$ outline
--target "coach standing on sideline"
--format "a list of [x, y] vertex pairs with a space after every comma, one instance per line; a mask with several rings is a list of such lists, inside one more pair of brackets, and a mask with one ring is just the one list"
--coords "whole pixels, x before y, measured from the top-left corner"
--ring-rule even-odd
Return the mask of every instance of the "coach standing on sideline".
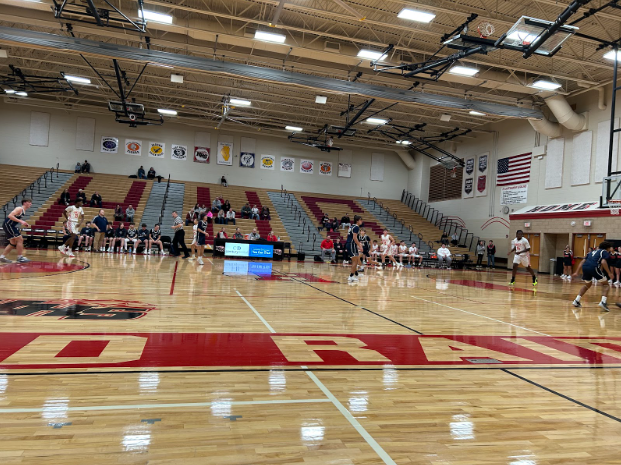
[[98, 215], [93, 219], [92, 223], [96, 231], [95, 234], [93, 249], [96, 252], [102, 251], [105, 245], [105, 241], [104, 237], [107, 229], [108, 221], [105, 215], [105, 210], [101, 209]]
[[185, 244], [184, 240], [185, 236], [185, 232], [183, 228], [183, 221], [178, 215], [176, 211], [173, 211], [172, 214], [174, 221], [172, 228], [175, 232], [172, 244], [176, 252], [175, 256], [179, 256], [180, 250], [183, 250], [184, 254], [183, 259], [190, 257], [189, 252]]

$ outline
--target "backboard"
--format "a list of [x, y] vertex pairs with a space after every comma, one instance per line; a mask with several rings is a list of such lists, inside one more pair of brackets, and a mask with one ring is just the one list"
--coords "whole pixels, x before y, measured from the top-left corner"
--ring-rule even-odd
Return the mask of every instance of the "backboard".
[[621, 208], [621, 175], [611, 175], [611, 176], [603, 178], [602, 189], [602, 207], [615, 208]]
[[[504, 38], [501, 42], [501, 45], [512, 47], [527, 47], [539, 40], [540, 36], [553, 22], [526, 16], [522, 16], [509, 30]], [[574, 26], [564, 25], [543, 43], [539, 44], [539, 48], [533, 53], [545, 56], [552, 56], [570, 36], [579, 30]]]

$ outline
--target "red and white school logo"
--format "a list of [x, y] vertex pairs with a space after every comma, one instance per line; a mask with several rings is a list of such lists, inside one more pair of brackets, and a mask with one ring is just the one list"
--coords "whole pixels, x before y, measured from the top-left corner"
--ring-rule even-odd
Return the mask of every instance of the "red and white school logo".
[[0, 301], [0, 316], [45, 317], [51, 317], [59, 320], [68, 319], [99, 319], [128, 320], [141, 318], [156, 307], [152, 305], [134, 301], [106, 300], [71, 299], [6, 299]]

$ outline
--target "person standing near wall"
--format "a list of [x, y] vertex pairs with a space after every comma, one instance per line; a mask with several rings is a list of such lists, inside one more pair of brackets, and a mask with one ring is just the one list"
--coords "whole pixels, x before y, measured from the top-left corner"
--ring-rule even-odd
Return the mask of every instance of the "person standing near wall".
[[495, 268], [495, 259], [496, 249], [495, 245], [491, 239], [487, 245], [487, 260], [488, 260], [487, 264], [488, 268]]
[[573, 270], [572, 272], [573, 258], [573, 253], [569, 245], [567, 245], [564, 250], [563, 259], [563, 275], [561, 275], [561, 279], [566, 279], [571, 281]]
[[481, 269], [482, 267], [482, 261], [485, 254], [486, 250], [485, 242], [482, 240], [480, 240], [477, 245], [477, 258], [476, 269]]
[[183, 259], [187, 259], [190, 255], [186, 245], [184, 241], [185, 235], [184, 226], [183, 222], [176, 211], [172, 211], [172, 215], [174, 222], [172, 228], [175, 232], [173, 240], [173, 246], [176, 252], [175, 256], [179, 256], [180, 249], [184, 254]]

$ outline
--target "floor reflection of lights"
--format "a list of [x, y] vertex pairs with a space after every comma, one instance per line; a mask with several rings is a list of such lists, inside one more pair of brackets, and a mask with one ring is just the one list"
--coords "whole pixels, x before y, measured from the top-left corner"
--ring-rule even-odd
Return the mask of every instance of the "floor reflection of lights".
[[43, 406], [42, 413], [42, 418], [48, 420], [63, 420], [67, 418], [68, 409], [69, 405], [69, 400], [66, 398], [60, 398], [58, 399], [50, 399], [46, 401]]
[[306, 444], [311, 445], [321, 441], [324, 439], [325, 428], [322, 424], [320, 420], [312, 420], [302, 423], [300, 430], [300, 436], [302, 441]]
[[143, 452], [147, 451], [151, 441], [150, 425], [141, 425], [127, 428], [123, 436], [122, 445], [125, 452]]
[[452, 419], [453, 421], [449, 423], [452, 438], [456, 440], [467, 440], [475, 438], [474, 431], [474, 424], [470, 420], [470, 415], [466, 414], [461, 414], [457, 415], [453, 415]]

